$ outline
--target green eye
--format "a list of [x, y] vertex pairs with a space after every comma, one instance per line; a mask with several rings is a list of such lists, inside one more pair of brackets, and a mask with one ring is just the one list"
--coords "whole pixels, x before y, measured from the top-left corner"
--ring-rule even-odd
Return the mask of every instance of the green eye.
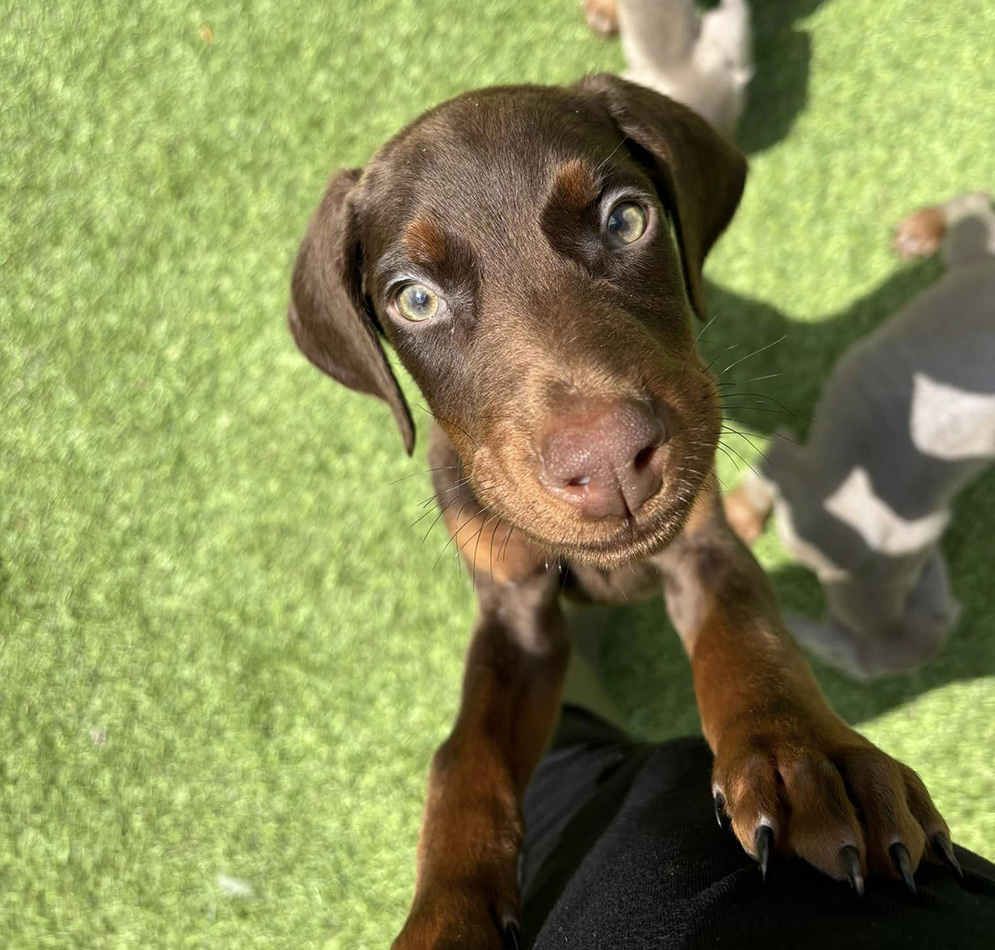
[[395, 295], [395, 305], [401, 316], [407, 320], [415, 322], [425, 321], [433, 317], [440, 311], [442, 302], [438, 295], [426, 286], [419, 283], [409, 283], [400, 288]]
[[646, 230], [647, 222], [647, 216], [643, 207], [637, 203], [625, 201], [615, 206], [609, 215], [606, 226], [608, 235], [614, 242], [625, 245], [631, 244], [640, 238]]

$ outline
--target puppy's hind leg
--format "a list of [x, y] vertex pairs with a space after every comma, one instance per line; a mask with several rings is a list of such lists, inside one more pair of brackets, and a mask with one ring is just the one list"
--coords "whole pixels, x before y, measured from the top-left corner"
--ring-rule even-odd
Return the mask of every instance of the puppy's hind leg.
[[745, 108], [747, 87], [753, 76], [752, 41], [749, 9], [745, 0], [723, 0], [722, 4], [702, 17], [699, 35], [691, 56], [694, 94], [690, 104], [715, 125], [730, 135], [735, 131]]
[[618, 15], [620, 36], [627, 64], [626, 78], [669, 95], [673, 74], [688, 66], [700, 29], [700, 20], [691, 0], [618, 0]]
[[708, 55], [720, 55], [724, 67], [735, 80], [744, 88], [753, 76], [754, 68], [752, 53], [752, 33], [749, 7], [746, 0], [724, 0], [719, 6], [702, 16], [697, 48], [703, 52], [708, 51]]

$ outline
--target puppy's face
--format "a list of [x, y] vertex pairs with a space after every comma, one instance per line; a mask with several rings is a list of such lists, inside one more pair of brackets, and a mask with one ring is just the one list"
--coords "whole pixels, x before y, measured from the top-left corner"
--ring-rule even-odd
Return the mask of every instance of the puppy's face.
[[[350, 385], [386, 397], [409, 439], [411, 421], [382, 355], [367, 349], [362, 362], [347, 347], [328, 338], [328, 313], [319, 300], [332, 281], [322, 259], [341, 268], [347, 298], [358, 315], [360, 343], [376, 343], [376, 333], [389, 339], [460, 455], [478, 499], [496, 513], [552, 551], [607, 566], [651, 552], [669, 540], [679, 529], [711, 464], [720, 423], [714, 383], [694, 352], [694, 312], [703, 310], [699, 270], [705, 252], [731, 215], [742, 185], [743, 165], [737, 154], [703, 123], [667, 100], [611, 79], [576, 89], [502, 88], [468, 94], [427, 113], [384, 146], [361, 174], [352, 172], [345, 195], [333, 195], [332, 222], [348, 239], [320, 239], [330, 226], [320, 208], [298, 260], [290, 322], [303, 349], [317, 364]], [[715, 184], [705, 184], [711, 164]]]

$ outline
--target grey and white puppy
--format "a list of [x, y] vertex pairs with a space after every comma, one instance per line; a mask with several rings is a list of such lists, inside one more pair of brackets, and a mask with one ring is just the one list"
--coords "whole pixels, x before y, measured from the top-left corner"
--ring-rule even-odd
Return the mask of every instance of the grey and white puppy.
[[731, 135], [743, 113], [747, 86], [753, 74], [750, 16], [747, 0], [723, 0], [718, 7], [700, 15], [692, 0], [586, 0], [585, 11], [593, 29], [607, 34], [617, 26], [628, 67], [624, 77], [661, 93], [692, 108], [718, 128]]
[[819, 402], [805, 446], [777, 437], [759, 474], [744, 481], [726, 501], [727, 516], [742, 538], [752, 541], [773, 507], [783, 544], [798, 561], [816, 573], [824, 589], [828, 613], [822, 622], [799, 620], [792, 625], [798, 638], [824, 660], [860, 678], [908, 670], [926, 662], [945, 640], [958, 615], [939, 546], [956, 494], [995, 458], [995, 216], [989, 196], [972, 193], [916, 213], [899, 225], [894, 247], [905, 256], [923, 256], [941, 246], [947, 270], [941, 279], [871, 334], [852, 347], [835, 366]]

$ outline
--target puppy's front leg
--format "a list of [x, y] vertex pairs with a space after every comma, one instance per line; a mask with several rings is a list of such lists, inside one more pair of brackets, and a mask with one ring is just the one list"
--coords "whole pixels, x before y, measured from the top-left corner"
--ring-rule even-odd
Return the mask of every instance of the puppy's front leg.
[[487, 585], [480, 592], [480, 613], [467, 656], [461, 706], [453, 732], [434, 756], [420, 841], [416, 893], [406, 925], [394, 944], [395, 950], [427, 950], [431, 948], [473, 948], [477, 950], [517, 946], [520, 907], [516, 878], [517, 861], [523, 833], [519, 803], [557, 720], [561, 687], [569, 651], [568, 634], [559, 610], [557, 573], [543, 573], [516, 584]]
[[[461, 706], [452, 734], [434, 756], [420, 840], [416, 892], [407, 922], [393, 946], [397, 950], [517, 948], [520, 914], [516, 872], [523, 831], [520, 812], [521, 797], [557, 722], [561, 689], [569, 653], [569, 635], [559, 608], [559, 573], [545, 569], [516, 535], [510, 538], [503, 527], [492, 537], [486, 515], [467, 491], [458, 505], [444, 495], [447, 511], [461, 510], [460, 518], [450, 517], [450, 530], [469, 565], [475, 563], [479, 613], [466, 659]], [[463, 484], [453, 475], [450, 485]]]
[[681, 537], [657, 559], [665, 578], [668, 608], [690, 656], [704, 735], [714, 753], [713, 785], [717, 814], [726, 813], [743, 848], [758, 860], [765, 874], [770, 853], [796, 854], [831, 877], [849, 881], [861, 892], [865, 874], [900, 877], [914, 890], [913, 872], [930, 846], [935, 857], [952, 859], [949, 832], [916, 772], [882, 752], [842, 721], [828, 705], [804, 659], [781, 620], [773, 591], [760, 567], [728, 528], [713, 480], [701, 496]]

